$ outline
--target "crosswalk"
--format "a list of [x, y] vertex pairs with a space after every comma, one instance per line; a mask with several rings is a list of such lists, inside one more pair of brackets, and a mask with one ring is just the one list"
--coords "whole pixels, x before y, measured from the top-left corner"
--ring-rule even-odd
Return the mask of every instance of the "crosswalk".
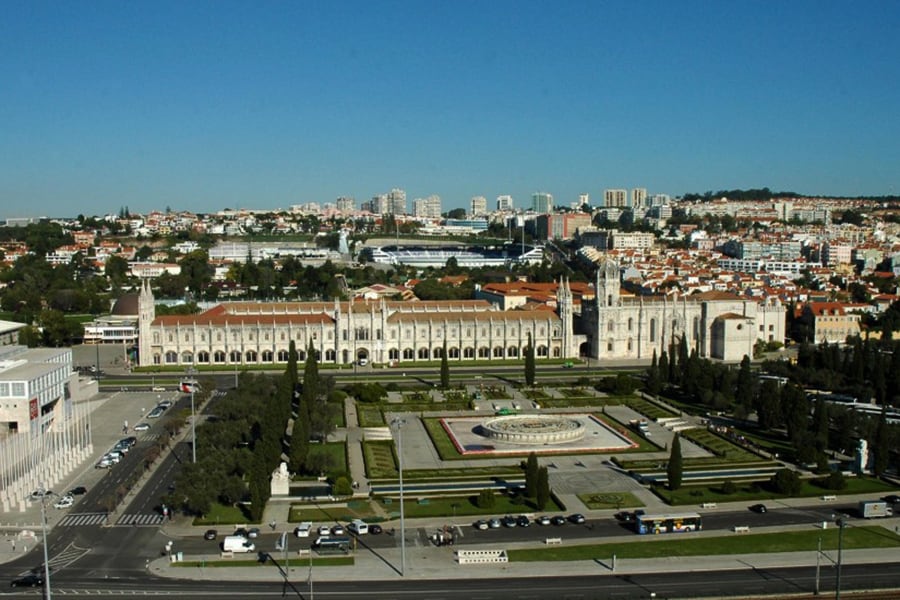
[[116, 526], [155, 526], [161, 524], [164, 520], [163, 515], [156, 513], [144, 513], [142, 514], [123, 514], [116, 522]]
[[106, 512], [100, 512], [98, 513], [71, 513], [61, 519], [57, 526], [68, 527], [102, 525], [107, 522], [108, 516]]
[[[70, 514], [63, 518], [57, 526], [66, 527], [93, 526], [107, 525], [108, 521], [108, 514], [99, 512], [97, 513], [78, 513]], [[115, 526], [159, 526], [164, 520], [161, 514], [155, 512], [153, 513], [127, 513], [120, 516], [115, 522]]]

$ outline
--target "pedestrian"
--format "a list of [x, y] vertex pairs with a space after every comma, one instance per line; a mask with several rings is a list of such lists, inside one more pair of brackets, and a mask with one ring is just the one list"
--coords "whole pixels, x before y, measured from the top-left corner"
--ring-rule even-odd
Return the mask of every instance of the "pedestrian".
[[269, 524], [270, 528], [275, 531], [277, 524], [275, 520], [272, 520]]
[[11, 542], [12, 547], [12, 551], [15, 552], [16, 548], [16, 544], [15, 539], [12, 539]]

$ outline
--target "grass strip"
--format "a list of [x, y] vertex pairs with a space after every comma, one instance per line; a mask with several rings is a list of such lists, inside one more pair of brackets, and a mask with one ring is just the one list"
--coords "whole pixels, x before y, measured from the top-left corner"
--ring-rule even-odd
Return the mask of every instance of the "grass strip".
[[[175, 567], [194, 567], [198, 568], [205, 567], [217, 568], [222, 567], [259, 567], [268, 566], [274, 569], [274, 565], [267, 562], [261, 562], [258, 560], [227, 560], [195, 561], [184, 561], [172, 563]], [[338, 557], [327, 557], [313, 558], [312, 563], [313, 567], [340, 566], [350, 566], [354, 564], [354, 558], [349, 556], [342, 556]], [[290, 558], [290, 566], [309, 566], [309, 559], [303, 557]], [[277, 558], [283, 561], [282, 557]]]
[[[804, 551], [815, 552], [820, 538], [823, 550], [837, 550], [839, 530], [835, 529], [755, 534], [737, 534], [714, 537], [695, 537], [688, 533], [672, 534], [662, 539], [656, 536], [646, 537], [630, 542], [624, 542], [566, 546], [565, 542], [559, 546], [508, 550], [510, 562], [588, 560], [610, 557], [639, 559], [644, 558], [702, 556], [769, 553]], [[843, 535], [843, 549], [880, 548], [894, 548], [900, 546], [900, 536], [879, 526], [845, 527]]]

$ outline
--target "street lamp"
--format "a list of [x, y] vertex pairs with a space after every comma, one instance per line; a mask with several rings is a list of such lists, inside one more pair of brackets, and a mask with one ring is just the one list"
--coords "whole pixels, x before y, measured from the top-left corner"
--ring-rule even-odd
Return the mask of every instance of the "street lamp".
[[401, 576], [405, 576], [406, 566], [405, 522], [404, 499], [403, 474], [402, 429], [406, 422], [403, 418], [396, 417], [391, 422], [392, 427], [396, 427], [397, 433], [398, 470], [399, 476], [400, 512], [401, 542]]
[[196, 387], [196, 383], [193, 379], [193, 375], [197, 372], [193, 367], [188, 367], [186, 371], [189, 379], [187, 383], [190, 391], [191, 405], [191, 418], [192, 440], [192, 462], [197, 463], [196, 452], [196, 432], [195, 425], [196, 421], [194, 401], [194, 396]]
[[45, 596], [46, 600], [51, 600], [50, 570], [49, 565], [46, 519], [46, 499], [51, 492], [42, 486], [39, 490], [41, 494], [41, 525], [43, 545], [43, 559], [44, 581]]
[[838, 518], [836, 522], [839, 530], [838, 539], [838, 553], [837, 562], [836, 577], [835, 600], [840, 600], [841, 578], [842, 556], [842, 546], [843, 530], [845, 526], [845, 518]]

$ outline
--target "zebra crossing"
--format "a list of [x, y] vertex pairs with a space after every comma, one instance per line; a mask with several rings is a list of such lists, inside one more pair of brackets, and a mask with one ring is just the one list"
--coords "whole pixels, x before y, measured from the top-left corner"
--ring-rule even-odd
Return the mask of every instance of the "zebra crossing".
[[57, 526], [68, 527], [102, 525], [107, 522], [108, 516], [106, 512], [98, 512], [96, 513], [74, 513], [66, 515], [63, 519], [61, 519]]
[[115, 526], [155, 526], [161, 524], [164, 519], [163, 515], [158, 513], [140, 513], [138, 514], [123, 514], [116, 522]]

